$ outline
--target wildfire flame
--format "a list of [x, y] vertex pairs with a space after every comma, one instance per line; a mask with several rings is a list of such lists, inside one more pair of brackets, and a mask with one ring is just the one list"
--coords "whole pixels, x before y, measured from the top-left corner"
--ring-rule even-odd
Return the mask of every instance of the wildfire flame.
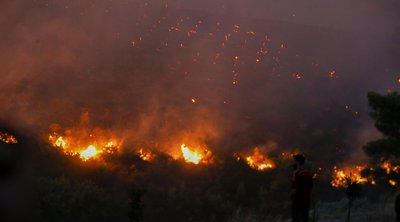
[[[347, 187], [349, 183], [358, 183], [363, 184], [368, 183], [376, 186], [376, 182], [373, 176], [365, 177], [361, 176], [361, 171], [366, 170], [366, 166], [357, 166], [353, 169], [349, 168], [346, 169], [348, 170], [339, 170], [335, 165], [334, 170], [333, 180], [331, 181], [331, 185], [336, 188], [341, 187]], [[384, 161], [379, 167], [384, 170], [387, 175], [397, 174], [400, 173], [400, 167], [399, 165], [395, 165], [388, 161]], [[396, 180], [389, 178], [387, 182], [391, 186], [395, 187], [399, 184]], [[370, 171], [375, 171], [373, 167], [369, 168]]]
[[185, 144], [182, 144], [181, 147], [182, 156], [186, 162], [196, 164], [196, 165], [202, 163], [209, 163], [211, 156], [212, 155], [210, 151], [206, 149], [204, 149], [201, 151], [196, 150], [192, 148], [187, 147]]
[[392, 186], [397, 186], [397, 182], [394, 180], [389, 180], [389, 184]]
[[145, 161], [151, 161], [155, 158], [154, 154], [150, 151], [142, 149], [139, 149], [138, 153], [140, 158]]
[[6, 132], [0, 132], [0, 141], [4, 143], [11, 144], [17, 144], [18, 142], [17, 138], [14, 136]]
[[95, 157], [99, 152], [98, 152], [96, 147], [92, 145], [91, 145], [89, 146], [88, 147], [88, 148], [80, 152], [80, 157], [84, 160], [86, 161], [90, 159]]
[[[58, 147], [60, 147], [64, 149], [67, 148], [68, 144], [61, 135], [60, 137], [59, 137], [54, 141], [54, 145]], [[51, 135], [50, 138], [51, 139], [52, 139]]]
[[253, 151], [253, 153], [251, 156], [247, 156], [245, 159], [247, 163], [251, 168], [262, 171], [274, 168], [274, 165], [272, 161], [266, 156], [265, 156], [259, 148], [255, 148]]
[[387, 161], [383, 163], [382, 163], [380, 167], [386, 171], [386, 174], [391, 174], [392, 172], [395, 173], [399, 173], [400, 171], [400, 166], [396, 165], [397, 166], [393, 166], [393, 164]]
[[350, 184], [355, 183], [363, 184], [369, 182], [371, 182], [371, 184], [375, 184], [374, 180], [370, 181], [369, 179], [362, 176], [361, 175], [361, 171], [366, 168], [362, 166], [357, 166], [353, 169], [349, 168], [345, 170], [338, 169], [335, 165], [334, 169], [333, 180], [331, 181], [331, 185], [336, 188], [343, 187], [347, 188]]
[[77, 139], [72, 137], [63, 136], [59, 136], [55, 133], [51, 134], [48, 139], [50, 144], [54, 147], [61, 148], [64, 153], [68, 155], [78, 155], [82, 160], [86, 161], [90, 159], [94, 159], [100, 156], [103, 152], [112, 153], [111, 148], [117, 147], [113, 141], [108, 141], [102, 138], [95, 140], [93, 135], [91, 133], [86, 139], [80, 139], [82, 138]]
[[[400, 173], [400, 167], [399, 165], [395, 165], [388, 161], [386, 161], [379, 166], [385, 171], [387, 175], [392, 174], [396, 174]], [[388, 182], [390, 186], [396, 187], [398, 183], [397, 182], [396, 180], [390, 179], [389, 178]]]

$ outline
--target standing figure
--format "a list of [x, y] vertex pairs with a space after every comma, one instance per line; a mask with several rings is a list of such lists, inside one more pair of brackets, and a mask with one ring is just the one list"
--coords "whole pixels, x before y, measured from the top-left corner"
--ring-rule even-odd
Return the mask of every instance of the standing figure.
[[310, 171], [304, 167], [305, 162], [305, 158], [302, 154], [298, 154], [293, 156], [295, 163], [293, 166], [294, 170], [294, 174], [292, 180], [291, 200], [292, 202], [292, 222], [308, 222], [309, 220], [310, 197], [313, 184], [313, 177]]

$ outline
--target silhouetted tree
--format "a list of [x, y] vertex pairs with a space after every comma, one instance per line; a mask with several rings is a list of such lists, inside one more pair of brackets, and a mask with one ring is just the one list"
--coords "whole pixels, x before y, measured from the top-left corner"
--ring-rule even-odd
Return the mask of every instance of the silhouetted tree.
[[352, 179], [351, 176], [346, 178], [346, 183], [347, 187], [346, 190], [346, 195], [348, 199], [348, 210], [347, 215], [346, 222], [350, 222], [351, 214], [351, 210], [354, 202], [357, 198], [361, 197], [362, 193], [362, 188], [361, 183]]
[[384, 136], [384, 138], [374, 141], [370, 142], [364, 146], [364, 151], [374, 162], [388, 160], [392, 158], [399, 158], [400, 156], [400, 96], [397, 92], [393, 92], [386, 95], [381, 95], [371, 91], [368, 95], [369, 105], [372, 110], [370, 114], [375, 121], [375, 126]]
[[396, 92], [388, 93], [387, 95], [383, 95], [373, 92], [369, 92], [368, 95], [369, 105], [372, 110], [370, 113], [371, 117], [375, 120], [375, 127], [383, 134], [384, 138], [369, 142], [369, 143], [362, 148], [376, 166], [374, 171], [368, 169], [363, 172], [367, 176], [372, 175], [378, 183], [387, 187], [390, 186], [390, 192], [386, 195], [385, 202], [389, 199], [398, 188], [398, 181], [400, 180], [400, 176], [397, 171], [391, 170], [388, 171], [379, 166], [384, 162], [389, 160], [392, 165], [398, 165], [400, 158], [400, 95]]

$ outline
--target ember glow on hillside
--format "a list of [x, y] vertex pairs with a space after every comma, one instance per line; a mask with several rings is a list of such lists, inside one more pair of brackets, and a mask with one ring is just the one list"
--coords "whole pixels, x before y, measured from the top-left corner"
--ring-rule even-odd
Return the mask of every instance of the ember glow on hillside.
[[[207, 146], [239, 153], [251, 152], [248, 148], [263, 144], [273, 140], [282, 147], [314, 150], [306, 141], [316, 140], [319, 135], [333, 132], [332, 140], [339, 136], [339, 126], [357, 134], [342, 138], [337, 145], [349, 145], [353, 151], [361, 142], [365, 126], [355, 124], [363, 121], [367, 113], [363, 108], [367, 105], [361, 98], [369, 88], [398, 88], [398, 71], [390, 64], [380, 64], [370, 57], [375, 55], [385, 61], [389, 61], [384, 50], [387, 44], [374, 36], [338, 29], [330, 29], [312, 25], [273, 21], [249, 16], [242, 17], [240, 11], [255, 2], [237, 2], [230, 7], [228, 2], [203, 2], [211, 8], [207, 10], [194, 10], [191, 6], [199, 4], [194, 1], [105, 1], [95, 2], [73, 1], [46, 1], [6, 1], [3, 10], [11, 12], [9, 21], [20, 25], [9, 24], [1, 27], [14, 27], [3, 31], [3, 74], [2, 88], [7, 91], [0, 100], [4, 108], [4, 116], [14, 117], [40, 133], [48, 133], [48, 126], [55, 122], [70, 126], [82, 112], [89, 111], [102, 129], [115, 128], [134, 143], [143, 144], [150, 141], [164, 144], [189, 132], [194, 132], [197, 141], [207, 141]], [[357, 145], [348, 141], [349, 137], [357, 137]], [[17, 9], [24, 9], [24, 16], [16, 15]], [[300, 18], [290, 13], [289, 20]], [[389, 86], [380, 86], [387, 82], [396, 84]], [[160, 150], [169, 149], [164, 146], [157, 146]], [[369, 80], [360, 86], [360, 80]], [[354, 61], [356, 65], [348, 65], [349, 61]], [[386, 75], [376, 75], [381, 70]], [[87, 149], [89, 143], [79, 149]], [[21, 87], [29, 82], [29, 87]]]
[[[347, 188], [349, 186], [354, 183], [361, 184], [363, 184], [369, 182], [369, 179], [361, 176], [361, 171], [366, 168], [364, 166], [348, 167], [348, 168], [344, 170], [342, 169], [338, 169], [335, 165], [333, 172], [333, 176], [332, 174], [333, 180], [331, 181], [331, 185], [336, 188], [343, 187]], [[371, 184], [375, 184], [375, 180], [370, 180]]]
[[95, 159], [100, 157], [102, 153], [112, 153], [116, 150], [122, 145], [122, 140], [117, 137], [111, 130], [98, 128], [94, 128], [89, 126], [89, 113], [85, 112], [81, 116], [79, 124], [77, 126], [62, 130], [58, 124], [53, 124], [52, 128], [58, 131], [52, 132], [48, 137], [48, 141], [53, 148], [57, 148], [62, 150], [62, 152], [68, 155], [78, 155], [82, 160], [86, 161], [90, 159]]
[[395, 188], [398, 187], [399, 183], [398, 182], [398, 176], [400, 172], [400, 165], [398, 165], [394, 164], [389, 161], [386, 161], [381, 164], [380, 168], [384, 170], [387, 176], [388, 175], [389, 177], [387, 183], [388, 184], [393, 187]]
[[140, 158], [145, 161], [150, 161], [154, 160], [155, 156], [155, 154], [154, 154], [149, 150], [144, 149], [140, 149], [136, 152], [138, 153]]
[[14, 144], [18, 143], [18, 141], [16, 137], [7, 132], [1, 132], [0, 130], [0, 142], [6, 143], [9, 144]]
[[264, 154], [262, 152], [259, 148], [254, 148], [253, 152], [250, 156], [246, 156], [245, 159], [249, 166], [253, 168], [254, 169], [262, 171], [274, 168], [274, 163]]
[[400, 172], [400, 166], [398, 165], [394, 165], [390, 162], [389, 161], [385, 161], [385, 162], [381, 164], [381, 168], [385, 170], [386, 172], [386, 174], [396, 173], [400, 173], [399, 170]]
[[115, 141], [108, 141], [101, 138], [95, 138], [95, 135], [90, 134], [87, 139], [77, 139], [70, 137], [57, 136], [56, 134], [49, 135], [49, 141], [51, 145], [55, 148], [60, 148], [65, 154], [72, 155], [79, 155], [83, 160], [87, 160], [96, 158], [100, 157], [101, 153], [106, 152], [113, 152], [113, 149], [117, 148]]

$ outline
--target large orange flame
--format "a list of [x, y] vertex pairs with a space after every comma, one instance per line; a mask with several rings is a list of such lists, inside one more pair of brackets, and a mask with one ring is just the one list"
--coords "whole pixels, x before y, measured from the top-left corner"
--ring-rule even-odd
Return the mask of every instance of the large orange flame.
[[99, 154], [99, 152], [95, 146], [91, 145], [87, 147], [88, 148], [80, 152], [80, 156], [84, 161], [85, 159], [85, 161], [95, 157]]
[[94, 139], [94, 136], [91, 134], [86, 138], [79, 137], [78, 139], [71, 136], [58, 136], [55, 132], [48, 137], [49, 143], [54, 147], [61, 148], [64, 153], [68, 155], [79, 155], [82, 160], [86, 161], [90, 159], [94, 159], [99, 157], [104, 151], [110, 153], [110, 148], [117, 147], [115, 142], [107, 140], [108, 139], [98, 138]]
[[274, 163], [265, 155], [262, 152], [259, 148], [255, 148], [253, 151], [252, 155], [246, 157], [245, 159], [247, 163], [251, 168], [262, 171], [274, 168]]
[[[57, 138], [56, 138], [53, 143], [55, 146], [60, 147], [64, 149], [68, 147], [68, 144], [62, 136], [61, 136]], [[53, 136], [50, 135], [49, 138], [50, 142], [51, 141], [53, 140]]]
[[196, 149], [190, 148], [184, 144], [182, 144], [181, 147], [182, 156], [186, 162], [196, 164], [196, 165], [202, 163], [208, 163], [210, 162], [211, 154], [212, 156], [211, 151], [210, 151], [206, 149], [201, 149], [199, 152], [199, 149]]
[[332, 186], [337, 188], [342, 187], [347, 187], [351, 184], [353, 183], [357, 183], [362, 184], [370, 182], [371, 184], [375, 184], [375, 181], [371, 179], [361, 176], [361, 171], [365, 169], [367, 167], [363, 166], [349, 167], [346, 169], [338, 169], [335, 165], [334, 169], [333, 180], [332, 178], [331, 184]]

